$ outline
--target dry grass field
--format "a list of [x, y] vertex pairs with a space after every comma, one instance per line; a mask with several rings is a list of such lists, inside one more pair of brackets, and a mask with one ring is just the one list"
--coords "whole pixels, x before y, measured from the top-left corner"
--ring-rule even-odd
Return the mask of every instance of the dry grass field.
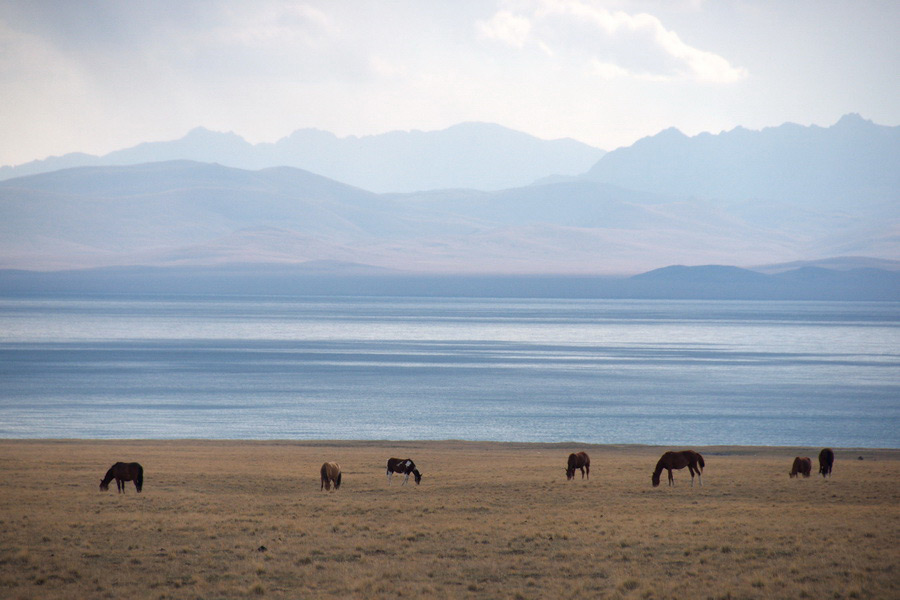
[[[707, 459], [703, 487], [690, 488], [687, 471], [676, 471], [677, 487], [650, 487], [651, 469], [664, 449], [648, 447], [427, 442], [0, 441], [0, 598], [24, 598], [500, 598], [787, 599], [900, 598], [900, 450], [838, 450], [833, 478], [789, 479], [788, 472], [797, 453], [814, 457], [818, 448], [698, 448]], [[118, 460], [142, 462], [145, 470], [144, 493], [97, 490], [105, 469]], [[390, 456], [413, 457], [424, 476], [421, 486], [386, 484], [384, 465]], [[566, 481], [564, 470], [567, 453], [581, 449], [592, 455], [591, 480]], [[317, 471], [326, 459], [343, 464], [343, 485], [337, 492], [321, 492]]]

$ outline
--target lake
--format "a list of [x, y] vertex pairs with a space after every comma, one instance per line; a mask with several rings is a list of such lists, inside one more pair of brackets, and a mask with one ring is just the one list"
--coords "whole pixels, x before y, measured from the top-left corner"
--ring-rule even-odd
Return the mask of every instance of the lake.
[[334, 297], [125, 297], [0, 297], [0, 438], [445, 439], [693, 445], [770, 445], [898, 448], [900, 440], [900, 303], [818, 302], [668, 301]]

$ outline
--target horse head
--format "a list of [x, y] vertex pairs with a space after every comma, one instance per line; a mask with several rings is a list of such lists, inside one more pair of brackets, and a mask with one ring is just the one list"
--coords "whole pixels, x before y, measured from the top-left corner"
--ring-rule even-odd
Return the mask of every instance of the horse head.
[[652, 486], [654, 487], [658, 487], [660, 483], [660, 473], [653, 473], [651, 476]]
[[417, 485], [420, 484], [422, 477], [421, 473], [420, 473], [417, 469], [413, 471], [414, 478]]
[[107, 483], [102, 480], [101, 480], [99, 488], [100, 488], [100, 491], [108, 491], [109, 485], [108, 487], [108, 483]]
[[574, 477], [575, 469], [573, 468], [566, 468], [565, 471], [567, 480], [572, 480]]

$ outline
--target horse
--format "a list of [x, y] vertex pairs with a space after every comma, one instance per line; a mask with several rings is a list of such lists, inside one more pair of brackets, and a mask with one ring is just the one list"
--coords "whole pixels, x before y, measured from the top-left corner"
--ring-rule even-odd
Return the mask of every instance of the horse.
[[664, 453], [658, 461], [651, 478], [653, 487], [657, 487], [660, 482], [660, 475], [663, 469], [668, 469], [668, 485], [675, 486], [672, 469], [681, 469], [688, 466], [691, 476], [691, 487], [693, 487], [695, 473], [698, 475], [699, 485], [702, 486], [702, 471], [705, 466], [704, 458], [698, 453], [692, 450], [686, 450], [682, 451], [669, 451]]
[[587, 453], [583, 452], [569, 454], [568, 458], [566, 472], [567, 481], [574, 479], [575, 471], [577, 469], [581, 471], [583, 480], [586, 476], [589, 480], [590, 466], [590, 459]]
[[131, 463], [117, 462], [110, 467], [100, 484], [100, 491], [107, 491], [109, 488], [109, 482], [114, 478], [116, 481], [118, 492], [125, 493], [125, 481], [133, 481], [137, 492], [141, 493], [143, 482], [143, 468], [139, 463], [133, 462]]
[[793, 478], [801, 475], [806, 478], [810, 477], [812, 465], [811, 459], [808, 457], [798, 457], [800, 456], [794, 458], [792, 468], [789, 474], [790, 478]]
[[387, 462], [386, 476], [390, 485], [394, 473], [404, 474], [405, 476], [402, 485], [406, 485], [411, 473], [417, 485], [421, 482], [422, 476], [416, 467], [415, 463], [409, 459], [389, 458]]
[[823, 477], [827, 477], [831, 476], [833, 464], [834, 464], [834, 453], [832, 449], [828, 448], [825, 448], [820, 451], [818, 459], [819, 461], [819, 472]]
[[341, 467], [337, 462], [324, 462], [320, 470], [321, 480], [321, 485], [320, 489], [330, 490], [333, 482], [335, 490], [339, 489], [342, 480]]

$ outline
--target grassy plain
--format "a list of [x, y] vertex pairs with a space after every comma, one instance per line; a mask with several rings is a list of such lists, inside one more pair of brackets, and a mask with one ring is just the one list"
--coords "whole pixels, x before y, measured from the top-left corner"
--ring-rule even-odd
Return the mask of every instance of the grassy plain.
[[[649, 476], [662, 447], [423, 442], [35, 441], [0, 440], [0, 598], [21, 598], [499, 598], [790, 599], [900, 598], [900, 450], [838, 450], [833, 478], [788, 479], [794, 455], [815, 456], [816, 448], [698, 448], [707, 459], [703, 487], [690, 487], [687, 471], [676, 471], [676, 488], [651, 488]], [[113, 461], [140, 461], [145, 469], [144, 493], [98, 491], [99, 480]], [[421, 486], [387, 484], [383, 468], [389, 456], [413, 457], [424, 476]], [[566, 482], [563, 469], [568, 452], [584, 449], [592, 456], [591, 480]], [[337, 492], [320, 492], [318, 469], [328, 459], [343, 464], [343, 485]]]

